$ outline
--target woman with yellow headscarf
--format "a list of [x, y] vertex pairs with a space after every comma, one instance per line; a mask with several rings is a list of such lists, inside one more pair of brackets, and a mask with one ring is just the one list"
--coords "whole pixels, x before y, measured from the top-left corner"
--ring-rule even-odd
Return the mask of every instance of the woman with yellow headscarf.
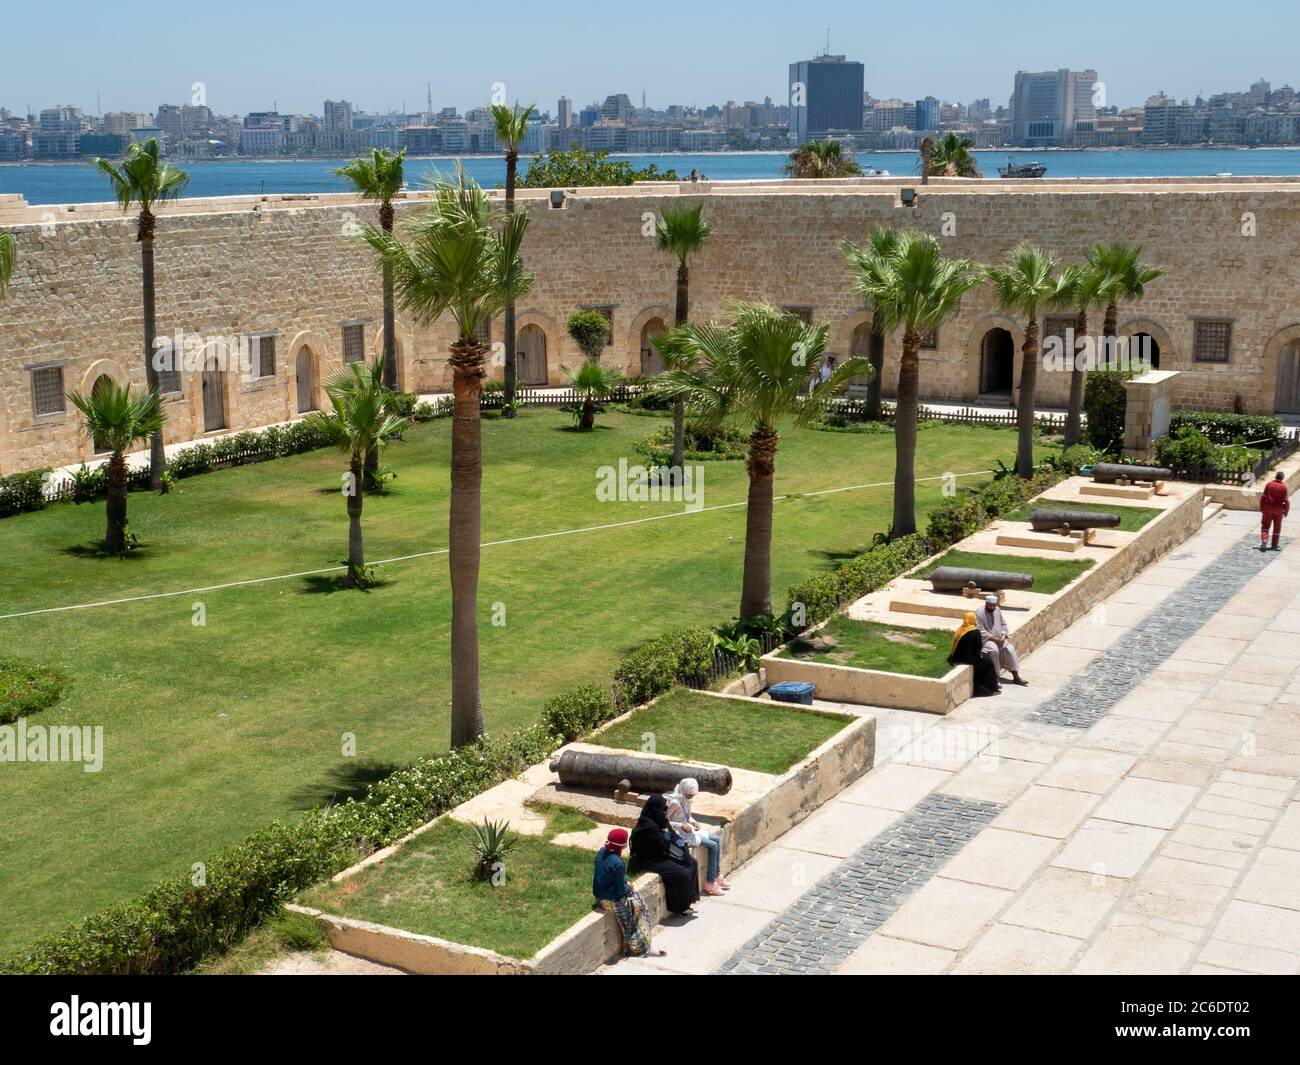
[[996, 667], [990, 657], [982, 652], [983, 638], [978, 628], [974, 611], [965, 613], [962, 623], [954, 633], [948, 662], [952, 665], [964, 664], [972, 666], [974, 673], [974, 696], [986, 696], [1000, 694], [1001, 688]]

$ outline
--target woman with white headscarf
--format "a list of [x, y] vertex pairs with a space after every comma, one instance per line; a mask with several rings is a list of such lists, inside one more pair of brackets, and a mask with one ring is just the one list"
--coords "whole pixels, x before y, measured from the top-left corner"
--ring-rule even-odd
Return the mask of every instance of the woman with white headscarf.
[[732, 886], [720, 873], [720, 841], [716, 834], [705, 831], [691, 814], [691, 802], [699, 790], [698, 782], [693, 778], [688, 777], [681, 780], [673, 791], [665, 795], [668, 807], [668, 817], [673, 832], [685, 845], [705, 847], [707, 854], [706, 883], [703, 890], [709, 895], [719, 895]]

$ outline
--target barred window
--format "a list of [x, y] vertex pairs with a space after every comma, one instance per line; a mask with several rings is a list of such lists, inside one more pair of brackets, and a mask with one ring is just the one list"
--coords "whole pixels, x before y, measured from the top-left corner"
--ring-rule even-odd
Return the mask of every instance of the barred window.
[[255, 362], [255, 371], [253, 376], [257, 378], [272, 377], [276, 374], [276, 336], [264, 334], [250, 337], [250, 345]]
[[1230, 358], [1232, 331], [1232, 322], [1223, 320], [1195, 320], [1194, 325], [1194, 334], [1193, 357], [1196, 362], [1228, 362]]
[[66, 412], [66, 402], [63, 384], [63, 366], [36, 368], [32, 373], [33, 409], [36, 416]]
[[178, 394], [182, 391], [181, 384], [181, 378], [179, 370], [174, 368], [167, 368], [156, 371], [157, 377], [157, 385], [160, 395]]
[[938, 348], [938, 329], [930, 331], [923, 335], [920, 344], [920, 348], [933, 350]]
[[784, 305], [781, 310], [798, 318], [805, 324], [811, 324], [814, 310], [813, 306], [801, 305]]
[[363, 361], [365, 357], [364, 324], [360, 323], [342, 325], [342, 335], [344, 362], [349, 363]]
[[585, 306], [581, 308], [582, 310], [593, 311], [604, 317], [609, 324], [609, 328], [606, 340], [606, 346], [610, 346], [614, 343], [613, 322], [614, 305], [599, 305], [597, 306]]
[[489, 316], [480, 320], [476, 329], [476, 340], [482, 345], [486, 347], [490, 347], [492, 342], [492, 322]]

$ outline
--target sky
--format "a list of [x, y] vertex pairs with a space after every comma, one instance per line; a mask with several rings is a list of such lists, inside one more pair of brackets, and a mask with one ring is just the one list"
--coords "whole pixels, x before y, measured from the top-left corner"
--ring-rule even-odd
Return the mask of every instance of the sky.
[[17, 113], [70, 103], [91, 114], [120, 110], [154, 112], [160, 102], [189, 103], [201, 82], [209, 106], [222, 115], [276, 109], [283, 113], [321, 113], [323, 99], [348, 99], [358, 111], [423, 110], [429, 82], [435, 108], [482, 106], [500, 82], [506, 96], [554, 112], [559, 95], [571, 96], [576, 108], [619, 91], [655, 107], [785, 98], [790, 64], [826, 48], [866, 64], [866, 89], [877, 97], [1008, 100], [1016, 69], [1096, 68], [1111, 104], [1138, 105], [1158, 90], [1179, 98], [1242, 89], [1262, 76], [1275, 86], [1300, 83], [1300, 61], [1293, 45], [1300, 27], [1300, 4], [1293, 0], [1113, 0], [887, 3], [700, 0], [672, 3], [507, 2], [446, 4], [435, 0], [379, 0], [373, 4], [227, 0], [153, 7], [157, 15], [135, 14], [145, 5], [49, 1], [7, 6], [0, 18], [0, 106]]

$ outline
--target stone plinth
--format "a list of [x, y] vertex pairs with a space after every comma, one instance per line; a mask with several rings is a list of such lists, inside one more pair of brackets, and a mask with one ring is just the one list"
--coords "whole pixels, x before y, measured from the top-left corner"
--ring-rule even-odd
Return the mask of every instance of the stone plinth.
[[1122, 454], [1124, 458], [1144, 462], [1154, 460], [1154, 442], [1167, 434], [1169, 427], [1171, 398], [1179, 371], [1155, 370], [1125, 382], [1126, 400], [1124, 440]]

